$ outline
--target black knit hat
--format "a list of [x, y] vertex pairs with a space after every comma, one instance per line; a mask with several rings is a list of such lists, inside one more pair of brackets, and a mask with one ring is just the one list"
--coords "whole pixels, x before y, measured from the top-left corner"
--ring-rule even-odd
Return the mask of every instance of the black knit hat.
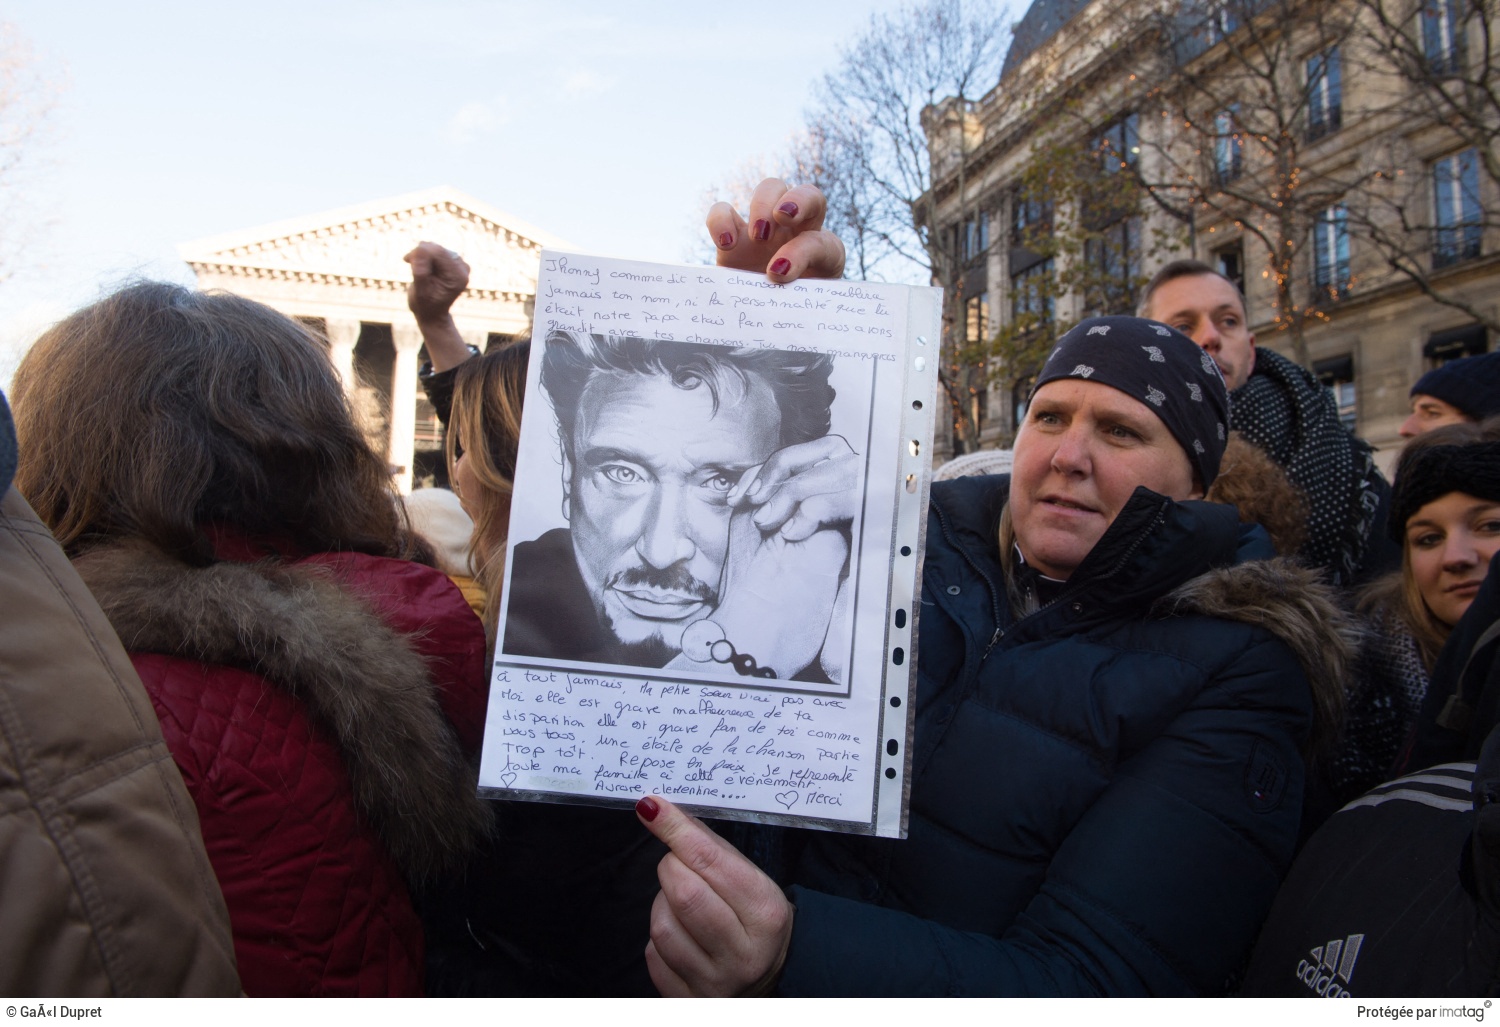
[[1450, 493], [1463, 493], [1482, 500], [1500, 502], [1500, 442], [1476, 442], [1468, 444], [1431, 446], [1401, 459], [1394, 488], [1389, 526], [1390, 535], [1399, 542], [1404, 541], [1407, 521], [1429, 503]]
[[1065, 333], [1042, 368], [1033, 391], [1054, 380], [1073, 378], [1102, 382], [1146, 404], [1157, 415], [1184, 450], [1205, 491], [1215, 480], [1227, 441], [1229, 398], [1222, 375], [1212, 358], [1182, 333], [1158, 322], [1135, 317], [1113, 316], [1087, 319]]
[[1410, 390], [1410, 396], [1427, 395], [1449, 404], [1476, 422], [1500, 411], [1500, 350], [1450, 361], [1422, 375]]

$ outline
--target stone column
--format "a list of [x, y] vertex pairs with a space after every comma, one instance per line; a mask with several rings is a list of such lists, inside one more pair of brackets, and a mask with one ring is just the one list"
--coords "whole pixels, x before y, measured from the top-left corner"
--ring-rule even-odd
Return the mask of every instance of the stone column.
[[345, 394], [352, 396], [357, 383], [354, 366], [354, 351], [360, 335], [361, 326], [359, 320], [340, 319], [324, 317], [330, 348], [330, 359], [343, 384]]
[[418, 384], [418, 356], [422, 341], [420, 333], [414, 324], [393, 324], [392, 329], [395, 357], [392, 379], [390, 429], [389, 461], [392, 466], [398, 491], [405, 495], [411, 491], [413, 475], [415, 419]]
[[487, 344], [489, 332], [485, 327], [459, 327], [460, 334], [466, 344], [477, 347], [482, 355]]

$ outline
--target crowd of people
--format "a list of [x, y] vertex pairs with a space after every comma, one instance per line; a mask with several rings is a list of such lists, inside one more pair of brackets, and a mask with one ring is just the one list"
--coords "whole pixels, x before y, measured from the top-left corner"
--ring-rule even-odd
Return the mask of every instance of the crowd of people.
[[[310, 328], [252, 301], [152, 282], [127, 287], [57, 323], [27, 353], [0, 418], [4, 623], [0, 623], [3, 899], [8, 915], [0, 984], [9, 994], [490, 995], [1008, 995], [1445, 994], [1500, 988], [1500, 864], [1491, 804], [1500, 801], [1500, 690], [1495, 684], [1500, 498], [1500, 352], [1450, 362], [1416, 381], [1392, 483], [1310, 373], [1256, 343], [1239, 289], [1204, 263], [1170, 263], [1145, 288], [1137, 317], [1090, 318], [1061, 335], [1040, 371], [1011, 453], [933, 483], [923, 576], [908, 836], [902, 840], [732, 824], [713, 829], [659, 797], [627, 810], [476, 798], [477, 762], [500, 605], [530, 341], [478, 351], [463, 342], [449, 311], [469, 282], [462, 255], [426, 241], [412, 249], [409, 301], [430, 358], [419, 377], [444, 426], [451, 488], [403, 498], [359, 429], [323, 343]], [[706, 220], [720, 263], [784, 282], [843, 274], [843, 254], [816, 188], [764, 181], [741, 212], [720, 202]], [[634, 388], [696, 404], [720, 357], [705, 351], [692, 375], [597, 339], [577, 388]], [[560, 411], [565, 505], [584, 487]], [[1427, 974], [1426, 950], [1446, 946], [1459, 955]], [[1428, 832], [1412, 818], [1440, 807], [1447, 820]], [[755, 367], [733, 371], [747, 397], [758, 387]], [[783, 425], [776, 446], [813, 445]], [[799, 520], [788, 503], [772, 533]]]

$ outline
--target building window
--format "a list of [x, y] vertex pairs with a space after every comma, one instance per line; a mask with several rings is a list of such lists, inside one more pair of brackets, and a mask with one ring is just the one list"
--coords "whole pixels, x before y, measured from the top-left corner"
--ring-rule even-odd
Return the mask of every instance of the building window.
[[1420, 23], [1423, 49], [1428, 68], [1432, 74], [1442, 76], [1459, 74], [1462, 62], [1462, 34], [1460, 30], [1459, 0], [1425, 0], [1420, 11]]
[[1469, 149], [1436, 162], [1433, 166], [1434, 223], [1433, 264], [1436, 269], [1480, 256], [1482, 234], [1482, 214], [1479, 201], [1478, 160], [1476, 150]]
[[1224, 2], [1210, 5], [1204, 25], [1204, 33], [1207, 45], [1213, 46], [1229, 36], [1238, 28], [1240, 21], [1235, 3], [1231, 0]]
[[1019, 321], [1025, 318], [1033, 318], [1045, 323], [1053, 321], [1054, 311], [1053, 299], [1050, 289], [1050, 280], [1053, 270], [1053, 261], [1049, 259], [1037, 263], [1011, 276], [1011, 304], [1013, 321]]
[[1018, 431], [1024, 423], [1029, 405], [1029, 399], [1036, 380], [1035, 374], [1019, 378], [1014, 383], [1011, 390], [1013, 429]]
[[1136, 285], [1140, 274], [1140, 218], [1130, 217], [1109, 226], [1085, 242], [1084, 258], [1094, 271], [1095, 283], [1086, 297], [1087, 304], [1096, 315], [1134, 314]]
[[966, 337], [970, 343], [979, 343], [987, 341], [989, 337], [989, 307], [988, 292], [969, 297], [965, 304], [966, 320]]
[[1343, 205], [1334, 205], [1317, 214], [1313, 230], [1314, 270], [1314, 290], [1316, 299], [1336, 301], [1348, 292], [1350, 282], [1349, 243], [1347, 225], [1347, 212]]
[[984, 212], [979, 212], [964, 220], [963, 224], [955, 224], [952, 228], [955, 254], [962, 264], [976, 259], [985, 253], [989, 247], [988, 219]]
[[1216, 179], [1219, 183], [1227, 183], [1239, 177], [1243, 170], [1243, 153], [1242, 138], [1237, 123], [1238, 105], [1216, 114], [1214, 126], [1214, 167]]
[[1138, 127], [1138, 116], [1131, 112], [1106, 128], [1096, 140], [1095, 147], [1100, 157], [1101, 169], [1108, 174], [1135, 167], [1139, 161], [1140, 149]]
[[1485, 353], [1488, 347], [1487, 331], [1483, 325], [1471, 324], [1432, 333], [1423, 347], [1423, 354], [1431, 367], [1436, 367], [1453, 360]]
[[1237, 244], [1214, 252], [1214, 265], [1217, 271], [1236, 286], [1243, 296], [1244, 290], [1244, 280], [1243, 249], [1241, 244]]
[[1052, 218], [1052, 209], [1050, 201], [1025, 198], [1021, 190], [1017, 190], [1012, 194], [1011, 209], [1011, 242], [1013, 246], [1022, 247], [1028, 245], [1030, 232], [1048, 229]]
[[1314, 370], [1320, 382], [1331, 391], [1341, 424], [1351, 432], [1355, 429], [1357, 417], [1356, 403], [1357, 399], [1352, 356], [1347, 355], [1319, 361], [1314, 364]]
[[1306, 65], [1308, 92], [1308, 141], [1314, 140], [1336, 131], [1341, 127], [1341, 63], [1339, 47], [1335, 46], [1309, 58]]
[[989, 220], [986, 212], [979, 212], [965, 222], [964, 233], [965, 257], [971, 259], [985, 253], [989, 247]]

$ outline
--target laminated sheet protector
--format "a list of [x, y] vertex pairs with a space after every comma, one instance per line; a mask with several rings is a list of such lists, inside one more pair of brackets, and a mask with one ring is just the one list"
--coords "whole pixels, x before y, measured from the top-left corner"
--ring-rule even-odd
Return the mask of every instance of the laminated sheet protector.
[[896, 837], [905, 835], [920, 581], [937, 391], [941, 290], [829, 279], [772, 284], [764, 276], [719, 268], [661, 265], [547, 251], [542, 256], [509, 533], [501, 607], [480, 777], [480, 794], [500, 798], [626, 806], [645, 795], [662, 795], [700, 815]]

